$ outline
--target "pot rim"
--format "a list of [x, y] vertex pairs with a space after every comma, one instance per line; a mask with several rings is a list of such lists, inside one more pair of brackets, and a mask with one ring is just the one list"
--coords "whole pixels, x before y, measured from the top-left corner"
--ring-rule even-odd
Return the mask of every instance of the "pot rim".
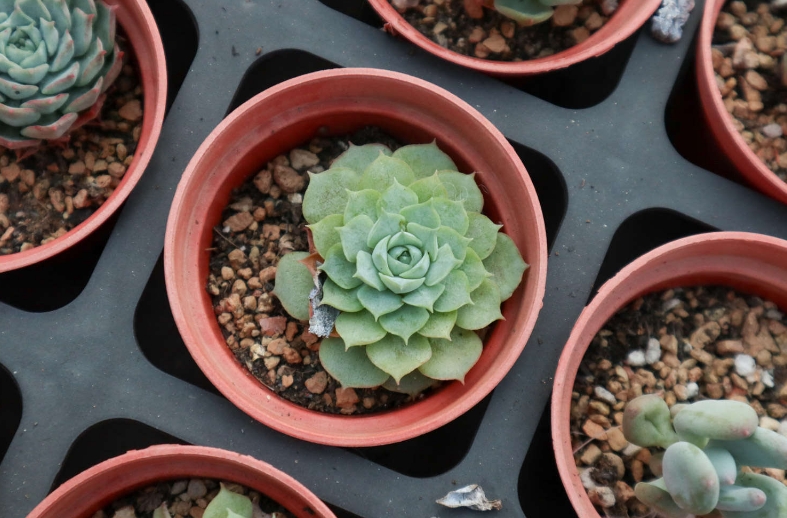
[[[123, 204], [140, 179], [151, 159], [162, 129], [166, 106], [167, 86], [166, 60], [162, 40], [152, 13], [145, 0], [105, 0], [107, 4], [123, 6], [131, 5], [136, 12], [126, 13], [124, 6], [118, 13], [118, 22], [126, 34], [133, 48], [138, 63], [141, 82], [146, 94], [143, 99], [143, 113], [142, 132], [132, 163], [128, 168], [121, 182], [110, 197], [86, 220], [62, 236], [50, 242], [22, 252], [0, 256], [0, 273], [27, 267], [51, 258], [78, 244], [103, 225]], [[147, 40], [150, 47], [152, 59], [144, 60], [140, 58], [140, 40]], [[139, 26], [139, 30], [132, 33], [129, 29], [132, 23]]]
[[385, 22], [386, 31], [399, 35], [426, 51], [441, 58], [461, 66], [499, 77], [524, 77], [559, 70], [588, 59], [600, 56], [637, 31], [659, 7], [661, 0], [628, 0], [620, 5], [607, 24], [581, 43], [551, 56], [518, 62], [499, 62], [463, 55], [440, 46], [422, 34], [405, 20], [403, 16], [394, 9], [388, 0], [367, 0]]
[[[124, 454], [106, 460], [80, 473], [62, 484], [34, 508], [27, 518], [55, 518], [50, 513], [57, 509], [56, 504], [63, 499], [73, 499], [77, 496], [86, 496], [91, 500], [90, 508], [103, 506], [137, 489], [156, 482], [189, 477], [210, 478], [222, 478], [222, 470], [232, 469], [246, 471], [268, 486], [266, 491], [246, 483], [241, 484], [266, 495], [272, 489], [287, 492], [295, 505], [302, 506], [306, 504], [310, 510], [325, 518], [335, 518], [333, 512], [305, 486], [289, 475], [269, 464], [250, 456], [217, 448], [202, 446], [165, 444], [153, 446], [140, 450], [132, 450]], [[133, 468], [148, 468], [154, 471], [141, 476], [134, 474]], [[163, 461], [171, 461], [174, 474], [168, 475]], [[287, 505], [276, 500], [282, 507]], [[97, 488], [91, 491], [90, 486]], [[114, 480], [115, 484], [107, 483]]]
[[[787, 241], [762, 234], [724, 231], [700, 234], [676, 240], [661, 246], [641, 256], [622, 269], [599, 289], [597, 294], [580, 314], [563, 349], [556, 372], [551, 402], [551, 432], [556, 461], [561, 480], [573, 507], [581, 517], [600, 518], [580, 480], [578, 470], [574, 460], [570, 435], [570, 418], [571, 396], [578, 368], [593, 337], [609, 318], [638, 297], [668, 287], [706, 284], [706, 282], [681, 283], [682, 277], [695, 277], [703, 273], [665, 271], [670, 260], [684, 261], [683, 267], [691, 259], [706, 263], [714, 256], [721, 258], [704, 271], [709, 278], [724, 275], [726, 284], [762, 283], [754, 274], [759, 273], [761, 277], [772, 277], [776, 269], [755, 253], [767, 249], [787, 258]], [[710, 252], [697, 256], [689, 254], [705, 245], [715, 247], [735, 247], [735, 250]], [[656, 271], [652, 279], [638, 279], [627, 285], [630, 277], [645, 271]], [[774, 289], [787, 294], [787, 281], [782, 281]], [[599, 314], [610, 313], [599, 325], [591, 321]], [[753, 263], [741, 264], [740, 255], [749, 255]], [[782, 273], [787, 269], [780, 266], [778, 272]], [[730, 257], [737, 251], [739, 257]]]
[[698, 36], [696, 76], [702, 105], [711, 133], [723, 151], [734, 164], [737, 170], [757, 189], [775, 199], [787, 204], [787, 183], [779, 178], [749, 147], [733, 124], [732, 115], [727, 112], [720, 92], [716, 82], [712, 61], [711, 47], [713, 34], [717, 19], [724, 4], [724, 0], [707, 0]]
[[[430, 83], [404, 74], [384, 70], [361, 68], [327, 70], [305, 75], [282, 83], [259, 94], [231, 113], [208, 137], [195, 154], [182, 178], [174, 199], [168, 220], [164, 259], [166, 284], [173, 315], [186, 345], [201, 369], [216, 387], [235, 405], [260, 422], [280, 432], [315, 443], [339, 446], [370, 446], [395, 443], [421, 435], [446, 424], [467, 411], [480, 401], [499, 383], [518, 358], [535, 324], [545, 290], [546, 270], [546, 237], [543, 215], [533, 185], [518, 157], [503, 135], [491, 123], [461, 99]], [[202, 160], [222, 134], [262, 103], [300, 87], [303, 83], [323, 85], [325, 81], [359, 79], [365, 78], [395, 83], [445, 97], [465, 117], [471, 116], [476, 123], [481, 124], [498, 145], [506, 150], [508, 158], [517, 161], [517, 177], [533, 213], [533, 223], [538, 235], [533, 239], [537, 244], [531, 257], [530, 273], [526, 273], [532, 295], [521, 305], [529, 311], [526, 319], [511, 333], [516, 339], [506, 338], [506, 345], [495, 358], [498, 366], [476, 383], [473, 389], [455, 388], [460, 394], [454, 399], [444, 393], [454, 385], [448, 384], [430, 397], [398, 409], [362, 416], [333, 415], [312, 411], [281, 398], [265, 387], [232, 357], [234, 379], [227, 379], [205, 355], [218, 345], [226, 349], [224, 343], [217, 344], [209, 338], [202, 344], [196, 329], [197, 323], [205, 318], [201, 313], [193, 318], [184, 311], [182, 281], [178, 279], [176, 243], [178, 220], [183, 217], [186, 193], [190, 188], [191, 177], [199, 170]], [[442, 395], [446, 401], [435, 413], [417, 412], [424, 402]], [[264, 389], [264, 400], [245, 401], [246, 393], [240, 385], [244, 384], [247, 391], [255, 387]], [[401, 423], [403, 416], [419, 416], [415, 423]], [[372, 424], [381, 428], [384, 422], [387, 428], [371, 432], [367, 431]], [[409, 116], [400, 115], [400, 120], [408, 121]], [[398, 418], [394, 423], [391, 416]]]

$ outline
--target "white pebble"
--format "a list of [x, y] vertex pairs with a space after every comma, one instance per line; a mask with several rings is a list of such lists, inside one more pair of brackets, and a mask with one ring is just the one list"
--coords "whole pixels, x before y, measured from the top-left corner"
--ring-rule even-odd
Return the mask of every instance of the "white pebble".
[[303, 198], [303, 197], [301, 193], [293, 193], [288, 195], [288, 201], [293, 204], [297, 205], [298, 204], [302, 204]]
[[666, 313], [670, 311], [675, 308], [681, 304], [681, 300], [677, 298], [672, 298], [672, 299], [665, 301], [662, 306], [662, 311]]
[[691, 343], [684, 339], [683, 342], [683, 351], [686, 353], [690, 353], [693, 349], [693, 345], [692, 347]]
[[762, 416], [759, 421], [759, 426], [766, 429], [773, 431], [777, 431], [779, 429], [780, 425], [779, 421], [768, 416]]
[[742, 377], [746, 377], [750, 375], [755, 373], [756, 369], [756, 363], [753, 357], [743, 354], [738, 354], [734, 359], [736, 373]]
[[634, 456], [638, 454], [643, 448], [632, 443], [629, 443], [621, 452], [624, 457], [629, 458]]
[[775, 385], [773, 375], [773, 370], [763, 370], [761, 374], [761, 380], [764, 385], [769, 388], [774, 388]]
[[771, 309], [766, 312], [766, 317], [775, 320], [781, 320], [784, 318], [784, 314], [776, 309]]
[[594, 389], [594, 393], [597, 398], [611, 405], [617, 404], [617, 400], [614, 395], [605, 388], [601, 386], [596, 386]]
[[783, 132], [780, 124], [776, 123], [771, 123], [761, 128], [761, 131], [764, 136], [768, 138], [777, 138], [782, 136]]
[[639, 350], [635, 350], [630, 352], [627, 358], [627, 363], [632, 366], [643, 366], [646, 364], [646, 360], [645, 353]]
[[687, 399], [690, 399], [696, 397], [699, 393], [699, 388], [698, 384], [694, 382], [691, 382], [686, 385], [686, 391]]
[[592, 475], [596, 468], [585, 468], [580, 470], [580, 479], [585, 489], [588, 490], [598, 487], [592, 478]]
[[659, 361], [661, 357], [661, 347], [658, 339], [651, 337], [648, 341], [647, 348], [645, 354], [645, 359], [647, 364], [651, 365]]

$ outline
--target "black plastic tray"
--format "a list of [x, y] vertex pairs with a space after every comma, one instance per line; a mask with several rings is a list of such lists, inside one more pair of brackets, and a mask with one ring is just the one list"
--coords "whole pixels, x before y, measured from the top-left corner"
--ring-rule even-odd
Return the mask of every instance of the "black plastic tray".
[[[556, 363], [576, 318], [599, 285], [640, 254], [680, 237], [713, 230], [751, 231], [787, 238], [787, 207], [714, 173], [731, 174], [708, 141], [697, 104], [692, 42], [703, 6], [699, 0], [683, 41], [674, 46], [661, 45], [643, 30], [601, 57], [553, 74], [511, 85], [452, 66], [380, 31], [381, 22], [363, 0], [149, 0], [165, 42], [171, 83], [170, 108], [153, 161], [119, 216], [74, 250], [38, 266], [0, 276], [0, 517], [23, 517], [55, 487], [86, 468], [125, 451], [168, 441], [208, 445], [253, 455], [293, 475], [331, 505], [340, 517], [467, 517], [475, 512], [440, 508], [434, 500], [463, 484], [480, 483], [490, 497], [504, 500], [500, 517], [573, 516], [556, 472], [549, 432], [548, 405]], [[178, 335], [167, 302], [161, 260], [166, 218], [179, 179], [196, 148], [229, 111], [265, 88], [301, 74], [337, 66], [383, 68], [408, 73], [440, 85], [475, 106], [510, 139], [532, 177], [544, 211], [550, 249], [546, 297], [535, 330], [519, 361], [491, 396], [456, 421], [422, 437], [391, 446], [362, 449], [342, 449], [309, 444], [278, 433], [250, 419], [220, 395], [196, 367]]]

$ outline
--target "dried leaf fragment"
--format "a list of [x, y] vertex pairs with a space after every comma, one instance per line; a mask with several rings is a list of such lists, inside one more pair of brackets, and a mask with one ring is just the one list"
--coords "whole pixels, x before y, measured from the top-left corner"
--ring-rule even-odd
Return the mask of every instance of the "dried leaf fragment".
[[442, 498], [437, 500], [437, 503], [446, 507], [455, 508], [466, 507], [473, 510], [483, 511], [498, 510], [502, 509], [502, 504], [501, 500], [488, 500], [481, 486], [476, 484], [472, 484], [450, 492]]

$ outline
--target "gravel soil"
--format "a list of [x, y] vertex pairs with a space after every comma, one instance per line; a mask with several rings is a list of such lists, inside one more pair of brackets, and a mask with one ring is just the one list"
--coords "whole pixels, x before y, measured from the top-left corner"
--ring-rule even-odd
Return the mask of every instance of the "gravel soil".
[[[576, 462], [588, 494], [602, 516], [627, 517], [649, 517], [650, 510], [636, 499], [632, 489], [637, 482], [656, 479], [649, 466], [652, 455], [662, 450], [658, 448], [641, 448], [627, 442], [620, 428], [626, 402], [642, 394], [659, 394], [670, 406], [706, 399], [731, 399], [749, 403], [760, 416], [760, 426], [787, 434], [787, 318], [772, 302], [717, 286], [667, 290], [638, 299], [612, 317], [595, 337], [580, 366], [572, 394], [571, 430]], [[757, 470], [784, 482], [785, 470]]]
[[[105, 508], [95, 513], [91, 518], [152, 518], [154, 510], [165, 503], [172, 518], [202, 518], [205, 508], [220, 491], [220, 482], [216, 480], [206, 479], [192, 479], [164, 482], [141, 489], [131, 495], [117, 500]], [[254, 504], [254, 518], [291, 518], [292, 515], [277, 503], [258, 492], [232, 482], [221, 481], [230, 491], [248, 496]]]
[[[366, 128], [351, 136], [319, 138], [275, 158], [232, 193], [230, 201], [222, 215], [222, 224], [214, 228], [207, 290], [211, 296], [218, 323], [228, 346], [238, 360], [264, 385], [283, 398], [304, 407], [326, 413], [363, 414], [396, 408], [413, 401], [412, 397], [382, 389], [343, 389], [322, 367], [319, 360], [320, 339], [308, 331], [308, 324], [292, 319], [272, 292], [278, 262], [281, 256], [292, 251], [308, 251], [308, 240], [301, 208], [302, 197], [308, 185], [308, 171], [318, 173], [328, 168], [331, 162], [347, 148], [349, 142], [358, 145], [375, 142], [383, 143], [393, 150], [402, 145], [375, 128]], [[417, 395], [416, 400], [425, 397], [431, 390]]]
[[712, 60], [717, 82], [726, 108], [731, 115], [735, 126], [749, 146], [770, 170], [783, 180], [787, 181], [787, 79], [787, 27], [785, 23], [787, 8], [776, 9], [769, 3], [748, 0], [727, 2], [719, 16], [713, 36]]
[[536, 25], [523, 27], [492, 9], [483, 9], [483, 17], [479, 19], [470, 18], [465, 11], [462, 0], [421, 0], [420, 4], [402, 13], [405, 19], [422, 34], [444, 48], [468, 56], [497, 61], [521, 61], [550, 56], [581, 43], [605, 24], [617, 7], [617, 0], [584, 0], [578, 5], [560, 5], [551, 19]]
[[108, 92], [102, 111], [97, 119], [72, 132], [69, 142], [64, 145], [44, 144], [32, 155], [18, 162], [15, 151], [0, 147], [0, 255], [12, 254], [39, 246], [62, 236], [88, 218], [109, 198], [120, 183], [133, 159], [141, 132], [143, 115], [143, 95], [137, 63], [130, 46], [120, 33], [117, 43], [125, 53], [125, 65], [122, 73]]

